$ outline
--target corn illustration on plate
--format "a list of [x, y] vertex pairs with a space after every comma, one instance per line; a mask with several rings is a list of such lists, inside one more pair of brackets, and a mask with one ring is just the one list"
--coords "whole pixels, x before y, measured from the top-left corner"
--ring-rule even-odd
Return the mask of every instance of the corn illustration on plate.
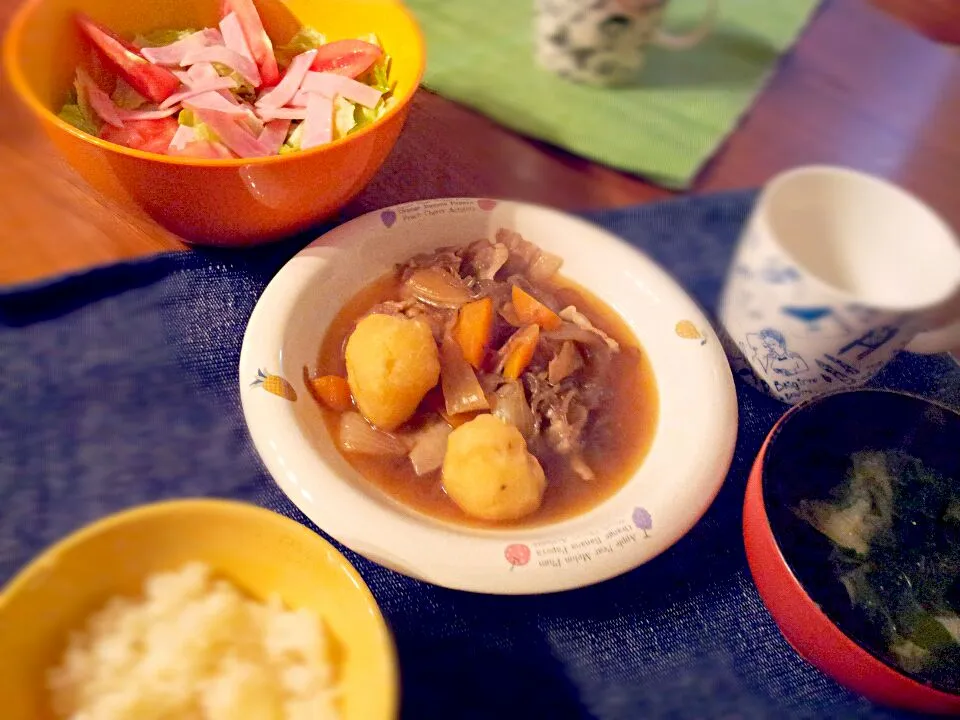
[[272, 394], [290, 401], [296, 401], [297, 397], [296, 391], [288, 381], [278, 375], [272, 375], [258, 368], [257, 377], [251, 384], [252, 387], [259, 387]]

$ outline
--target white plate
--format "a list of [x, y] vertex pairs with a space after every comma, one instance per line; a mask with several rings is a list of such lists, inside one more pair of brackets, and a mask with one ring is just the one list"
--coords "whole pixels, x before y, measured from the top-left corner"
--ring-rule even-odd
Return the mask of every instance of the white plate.
[[[292, 259], [268, 285], [249, 320], [240, 357], [239, 376], [243, 411], [257, 450], [279, 486], [312, 521], [343, 544], [371, 560], [410, 576], [451, 588], [497, 594], [547, 593], [593, 584], [635, 568], [672, 546], [699, 520], [717, 494], [729, 468], [737, 433], [737, 404], [731, 373], [719, 340], [698, 307], [668, 275], [647, 257], [595, 225], [547, 208], [504, 201], [458, 198], [408, 203], [365, 215], [328, 232]], [[340, 456], [328, 435], [319, 410], [303, 382], [304, 366], [314, 369], [322, 336], [342, 304], [363, 286], [416, 253], [492, 236], [501, 227], [513, 229], [535, 244], [564, 258], [563, 274], [596, 293], [619, 313], [637, 336], [651, 363], [659, 392], [660, 412], [653, 443], [640, 468], [618, 493], [583, 515], [539, 528], [491, 530], [461, 527], [429, 518], [396, 502], [364, 479]], [[261, 371], [279, 379], [251, 385]]]

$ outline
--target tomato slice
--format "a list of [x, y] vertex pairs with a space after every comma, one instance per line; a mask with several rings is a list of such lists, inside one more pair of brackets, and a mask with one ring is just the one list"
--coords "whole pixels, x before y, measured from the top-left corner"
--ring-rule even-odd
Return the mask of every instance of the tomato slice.
[[221, 18], [226, 17], [231, 11], [236, 14], [248, 45], [260, 72], [262, 86], [275, 86], [280, 80], [280, 75], [271, 40], [265, 31], [253, 0], [221, 0]]
[[160, 103], [172, 94], [180, 85], [180, 81], [167, 69], [149, 62], [139, 52], [136, 47], [85, 15], [77, 13], [75, 20], [82, 33], [92, 44], [107, 67], [111, 69], [142, 95], [155, 103]]
[[384, 55], [382, 49], [376, 45], [361, 40], [351, 39], [337, 40], [321, 46], [317, 50], [317, 54], [311, 66], [311, 70], [322, 72], [328, 72], [345, 76], [354, 79], [368, 70]]
[[171, 141], [178, 128], [178, 122], [173, 116], [168, 118], [141, 120], [127, 120], [121, 128], [105, 125], [101, 132], [101, 138], [110, 142], [139, 150], [160, 154], [166, 154]]

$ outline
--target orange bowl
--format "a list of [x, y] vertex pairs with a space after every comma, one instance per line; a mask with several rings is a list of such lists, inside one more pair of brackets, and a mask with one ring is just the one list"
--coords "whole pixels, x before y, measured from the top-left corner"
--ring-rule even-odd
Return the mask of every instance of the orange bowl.
[[151, 154], [116, 145], [88, 135], [59, 119], [56, 114], [67, 97], [80, 56], [80, 41], [71, 19], [78, 9], [125, 37], [162, 28], [208, 27], [217, 25], [219, 0], [28, 0], [15, 14], [4, 43], [4, 63], [15, 91], [37, 117], [49, 137], [71, 165], [96, 189], [128, 210], [148, 216], [192, 243], [226, 246], [250, 245], [292, 234], [333, 215], [364, 188], [383, 163], [400, 134], [425, 66], [425, 50], [421, 33], [411, 14], [396, 0], [256, 0], [267, 33], [276, 42], [285, 42], [302, 25], [312, 26], [332, 40], [376, 33], [392, 58], [391, 77], [396, 82], [394, 106], [374, 124], [327, 145], [288, 155], [250, 159], [204, 160]]
[[744, 541], [749, 568], [762, 599], [787, 641], [802, 657], [841, 684], [876, 703], [923, 713], [960, 714], [960, 694], [937, 688], [920, 677], [895, 666], [882, 648], [866, 640], [846, 591], [823, 562], [828, 542], [789, 511], [800, 499], [826, 496], [840, 480], [851, 454], [863, 450], [899, 450], [918, 458], [947, 477], [960, 478], [960, 458], [955, 449], [960, 433], [960, 413], [913, 395], [890, 391], [856, 389], [822, 396], [793, 407], [772, 429], [758, 455], [748, 481], [743, 514]]

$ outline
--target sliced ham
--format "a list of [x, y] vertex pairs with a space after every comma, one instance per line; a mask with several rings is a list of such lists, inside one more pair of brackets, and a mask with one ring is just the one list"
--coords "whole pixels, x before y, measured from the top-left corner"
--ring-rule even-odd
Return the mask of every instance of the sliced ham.
[[194, 49], [185, 54], [180, 62], [180, 66], [188, 66], [197, 63], [219, 63], [227, 66], [238, 73], [248, 82], [255, 87], [259, 87], [261, 83], [259, 71], [256, 64], [238, 53], [223, 46], [210, 46]]
[[249, 108], [249, 106], [244, 106], [247, 110], [246, 114], [241, 119], [244, 126], [255, 136], [259, 137], [265, 126], [265, 121], [254, 114]]
[[146, 47], [140, 51], [144, 58], [155, 64], [171, 66], [179, 66], [184, 56], [191, 51], [196, 49], [210, 46], [223, 45], [224, 39], [219, 30], [208, 28], [192, 34], [173, 43], [165, 46], [152, 48]]
[[300, 88], [301, 92], [318, 93], [330, 98], [340, 95], [346, 99], [369, 108], [375, 107], [381, 97], [382, 93], [376, 89], [344, 76], [331, 73], [310, 71], [306, 73]]
[[77, 76], [79, 89], [85, 96], [87, 101], [96, 114], [106, 123], [114, 127], [123, 128], [123, 121], [120, 111], [107, 93], [103, 91], [83, 69], [77, 69]]
[[258, 108], [256, 112], [261, 119], [268, 122], [281, 119], [286, 120], [304, 120], [307, 116], [307, 107], [301, 107], [297, 108]]
[[241, 104], [240, 102], [233, 93], [227, 90], [219, 90], [218, 94], [233, 105], [240, 106]]
[[219, 78], [220, 76], [215, 67], [210, 62], [202, 62], [191, 65], [186, 72], [189, 82], [184, 83], [190, 86], [200, 83]]
[[229, 12], [221, 21], [219, 25], [222, 36], [226, 47], [255, 63], [254, 59], [244, 35], [240, 22], [235, 12]]
[[169, 117], [179, 112], [181, 108], [173, 106], [164, 108], [162, 105], [160, 108], [143, 108], [132, 110], [118, 109], [118, 113], [123, 121], [136, 120], [154, 120]]
[[263, 157], [271, 154], [265, 147], [238, 119], [236, 115], [207, 109], [195, 109], [194, 111], [201, 122], [206, 123], [220, 139], [227, 148], [242, 158]]
[[168, 108], [176, 105], [184, 100], [206, 92], [221, 90], [228, 90], [237, 87], [237, 82], [230, 77], [218, 77], [215, 79], [195, 82], [194, 84], [184, 87], [180, 90], [169, 97], [160, 104], [159, 108]]
[[278, 119], [267, 123], [258, 138], [259, 142], [263, 145], [268, 154], [273, 155], [278, 153], [286, 138], [291, 123], [290, 120]]
[[308, 98], [303, 133], [301, 140], [301, 149], [304, 150], [331, 142], [333, 138], [333, 114], [334, 108], [332, 99], [326, 96], [314, 93]]
[[183, 105], [194, 111], [204, 110], [240, 116], [245, 116], [249, 111], [242, 106], [233, 104], [213, 90], [187, 98], [183, 101]]
[[297, 93], [317, 53], [317, 50], [309, 50], [294, 57], [291, 61], [281, 81], [271, 90], [262, 95], [256, 103], [258, 107], [280, 108], [288, 104]]

